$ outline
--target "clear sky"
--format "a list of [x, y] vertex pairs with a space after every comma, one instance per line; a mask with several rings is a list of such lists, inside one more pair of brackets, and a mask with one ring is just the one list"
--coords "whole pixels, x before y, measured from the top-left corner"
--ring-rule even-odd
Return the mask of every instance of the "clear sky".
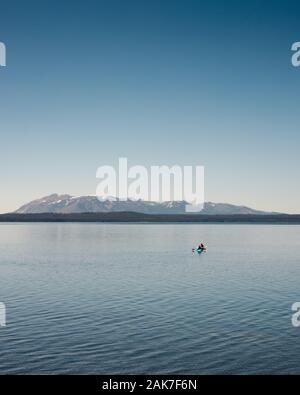
[[300, 40], [300, 1], [250, 1], [152, 0], [12, 1], [2, 0], [0, 6], [0, 40], [7, 45], [7, 68], [0, 67], [0, 103], [1, 181], [0, 212], [10, 211], [31, 200], [52, 193], [95, 194], [97, 182], [95, 177], [97, 166], [115, 163], [120, 156], [127, 156], [131, 165], [205, 165], [205, 199], [214, 201], [248, 205], [254, 208], [287, 212], [300, 212], [299, 154], [300, 138], [299, 128], [300, 70], [291, 65], [291, 44]]

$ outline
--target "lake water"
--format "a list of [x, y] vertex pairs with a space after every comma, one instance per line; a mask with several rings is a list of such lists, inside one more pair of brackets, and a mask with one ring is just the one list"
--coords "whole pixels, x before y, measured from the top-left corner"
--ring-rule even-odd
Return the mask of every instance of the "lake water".
[[[300, 329], [291, 325], [291, 305], [300, 300], [300, 226], [262, 225], [106, 224], [2, 224], [0, 226], [0, 302], [5, 303], [7, 311], [7, 327], [0, 327], [0, 373], [186, 373], [197, 374], [300, 373]], [[208, 252], [200, 255], [191, 253], [191, 248], [203, 240], [208, 246]]]

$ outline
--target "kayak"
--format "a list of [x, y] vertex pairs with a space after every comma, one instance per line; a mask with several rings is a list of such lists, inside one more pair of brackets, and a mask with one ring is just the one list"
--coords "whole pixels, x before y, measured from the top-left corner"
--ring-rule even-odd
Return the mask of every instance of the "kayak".
[[198, 252], [196, 253], [201, 254], [204, 250], [206, 253], [206, 248], [199, 248], [191, 250], [194, 252]]

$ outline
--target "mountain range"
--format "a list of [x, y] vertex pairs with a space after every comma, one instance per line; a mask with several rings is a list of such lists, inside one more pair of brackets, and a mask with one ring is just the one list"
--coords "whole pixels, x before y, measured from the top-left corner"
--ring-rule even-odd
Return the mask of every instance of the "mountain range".
[[[124, 212], [133, 212], [149, 214], [185, 214], [185, 207], [187, 203], [183, 201], [154, 202], [139, 200], [133, 200], [121, 201], [117, 199], [113, 200], [100, 200], [95, 196], [73, 196], [66, 194], [62, 195], [56, 194], [51, 195], [32, 201], [20, 207], [15, 213], [20, 214], [55, 213], [61, 214], [80, 213], [93, 213]], [[255, 215], [278, 214], [273, 212], [267, 212], [253, 209], [248, 207], [222, 203], [205, 202], [203, 210], [197, 214], [210, 215], [225, 215], [246, 214]]]

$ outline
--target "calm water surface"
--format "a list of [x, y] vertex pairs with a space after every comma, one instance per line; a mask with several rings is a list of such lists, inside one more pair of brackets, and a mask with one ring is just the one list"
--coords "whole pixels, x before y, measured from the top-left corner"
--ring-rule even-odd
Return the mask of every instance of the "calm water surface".
[[[226, 374], [249, 373], [300, 373], [300, 329], [291, 326], [291, 305], [300, 299], [300, 226], [233, 225], [63, 224], [0, 224], [0, 301], [7, 305], [7, 326], [0, 329], [0, 373], [222, 373]], [[191, 253], [191, 248], [202, 239], [209, 246], [208, 252], [199, 256]]]

